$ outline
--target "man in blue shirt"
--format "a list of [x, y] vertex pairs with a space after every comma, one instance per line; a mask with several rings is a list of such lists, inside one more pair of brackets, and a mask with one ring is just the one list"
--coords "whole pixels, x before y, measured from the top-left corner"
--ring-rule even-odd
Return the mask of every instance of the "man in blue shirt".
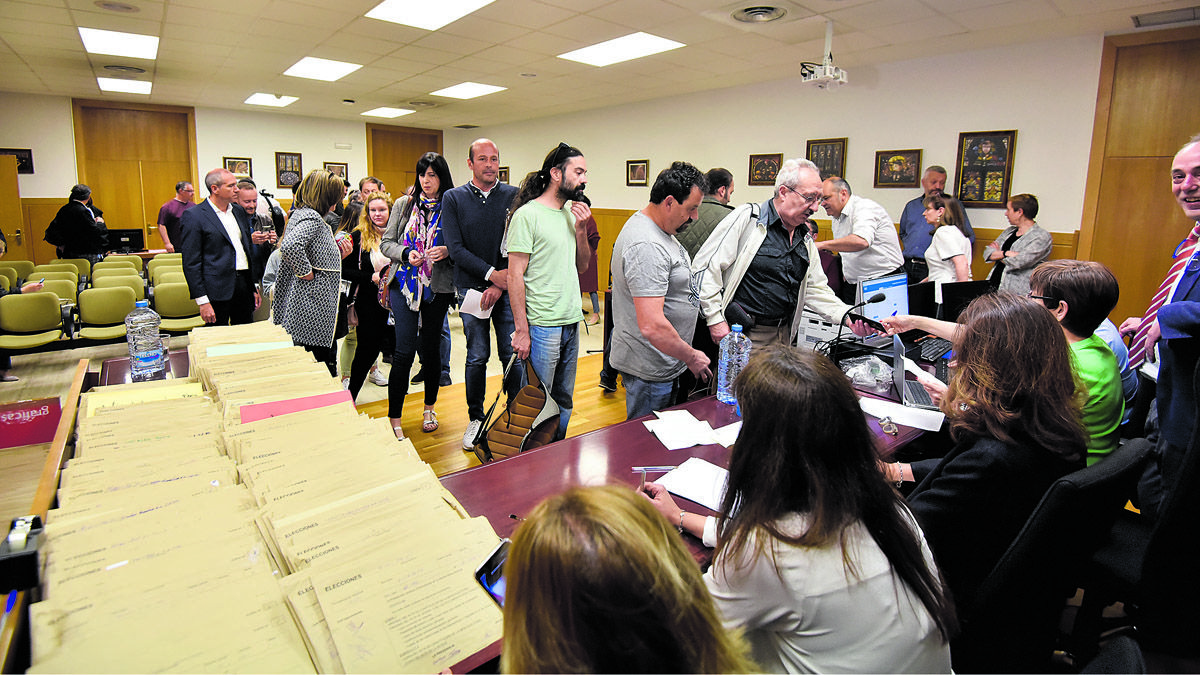
[[[924, 194], [906, 203], [899, 222], [899, 231], [905, 268], [909, 284], [919, 283], [929, 275], [924, 252], [931, 245], [933, 228], [926, 222], [923, 214], [925, 209], [923, 202], [927, 197], [937, 194], [945, 194], [947, 175], [945, 168], [939, 165], [931, 165], [925, 170], [921, 182]], [[974, 233], [968, 218], [964, 211], [964, 229], [973, 246], [975, 241]]]

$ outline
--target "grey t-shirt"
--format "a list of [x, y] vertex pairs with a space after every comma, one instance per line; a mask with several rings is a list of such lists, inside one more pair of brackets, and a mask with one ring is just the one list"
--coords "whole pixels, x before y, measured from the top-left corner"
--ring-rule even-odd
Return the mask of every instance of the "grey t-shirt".
[[698, 288], [692, 281], [689, 255], [674, 236], [666, 234], [647, 216], [638, 211], [626, 222], [614, 244], [612, 264], [613, 310], [614, 326], [611, 337], [611, 363], [618, 371], [651, 381], [669, 381], [679, 375], [686, 367], [684, 362], [660, 352], [639, 332], [633, 297], [664, 297], [664, 315], [685, 342], [691, 343], [699, 309]]

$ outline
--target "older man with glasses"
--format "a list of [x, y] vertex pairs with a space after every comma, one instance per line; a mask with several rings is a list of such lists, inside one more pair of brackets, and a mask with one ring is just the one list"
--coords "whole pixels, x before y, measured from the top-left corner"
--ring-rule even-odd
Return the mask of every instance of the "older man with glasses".
[[[818, 252], [804, 222], [820, 206], [822, 187], [818, 166], [807, 160], [792, 159], [785, 162], [777, 175], [774, 198], [760, 204], [748, 204], [738, 207], [717, 226], [693, 261], [692, 272], [698, 278], [701, 310], [713, 341], [718, 343], [729, 332], [731, 323], [741, 323], [755, 347], [783, 340], [797, 345], [802, 311], [806, 306], [830, 322], [842, 322], [850, 308], [835, 296], [820, 265]], [[857, 333], [865, 334], [870, 331], [858, 321], [849, 326]]]

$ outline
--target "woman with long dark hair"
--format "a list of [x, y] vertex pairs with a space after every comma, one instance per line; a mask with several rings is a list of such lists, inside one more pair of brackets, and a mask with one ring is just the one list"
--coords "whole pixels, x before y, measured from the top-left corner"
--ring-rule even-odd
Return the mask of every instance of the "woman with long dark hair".
[[672, 524], [696, 534], [716, 535], [714, 564], [704, 578], [727, 625], [744, 627], [756, 661], [768, 672], [950, 672], [949, 639], [956, 626], [954, 610], [921, 531], [900, 495], [880, 476], [872, 437], [854, 392], [845, 376], [825, 356], [783, 345], [773, 345], [756, 352], [733, 386], [744, 415], [741, 432], [732, 451], [721, 517], [715, 523], [679, 509], [660, 485], [647, 484], [647, 494]]
[[945, 389], [936, 380], [922, 379], [945, 413], [955, 446], [942, 460], [885, 464], [887, 478], [898, 482], [918, 481], [908, 500], [937, 557], [938, 563], [964, 616], [968, 616], [979, 585], [1002, 556], [1052, 482], [1083, 466], [1087, 435], [1081, 421], [1081, 406], [1067, 341], [1053, 315], [1028, 298], [1003, 292], [980, 296], [962, 312], [960, 325], [921, 317], [900, 316], [883, 319], [891, 333], [917, 328], [954, 341], [956, 369]]
[[576, 487], [538, 504], [516, 531], [506, 567], [507, 579], [501, 671], [508, 673], [558, 673], [581, 672], [612, 673], [728, 673], [757, 671], [745, 657], [746, 645], [735, 632], [725, 630], [702, 580], [700, 571], [676, 533], [645, 500], [624, 487]]
[[933, 227], [931, 243], [925, 252], [929, 273], [925, 280], [936, 282], [936, 301], [941, 304], [941, 283], [971, 281], [971, 243], [965, 228], [965, 215], [960, 202], [954, 197], [935, 193], [925, 198], [923, 215], [927, 223]]
[[427, 152], [418, 160], [412, 194], [402, 199], [393, 210], [393, 215], [380, 245], [381, 252], [396, 263], [389, 287], [391, 310], [395, 320], [396, 343], [389, 380], [389, 419], [398, 438], [404, 437], [401, 421], [403, 405], [409, 384], [409, 374], [419, 341], [424, 379], [424, 404], [422, 430], [428, 434], [439, 427], [434, 407], [439, 390], [441, 363], [440, 354], [441, 330], [449, 307], [454, 298], [453, 264], [449, 257], [440, 220], [442, 195], [454, 186], [446, 160], [437, 153]]

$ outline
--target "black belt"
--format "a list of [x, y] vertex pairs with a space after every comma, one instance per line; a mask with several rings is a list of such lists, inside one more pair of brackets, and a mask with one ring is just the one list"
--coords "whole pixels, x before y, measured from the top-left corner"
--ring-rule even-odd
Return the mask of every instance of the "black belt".
[[763, 318], [755, 316], [755, 326], [772, 327], [778, 327], [790, 323], [792, 317]]
[[910, 257], [905, 259], [908, 261], [911, 262], [916, 262], [925, 263], [927, 259], [920, 257]]

